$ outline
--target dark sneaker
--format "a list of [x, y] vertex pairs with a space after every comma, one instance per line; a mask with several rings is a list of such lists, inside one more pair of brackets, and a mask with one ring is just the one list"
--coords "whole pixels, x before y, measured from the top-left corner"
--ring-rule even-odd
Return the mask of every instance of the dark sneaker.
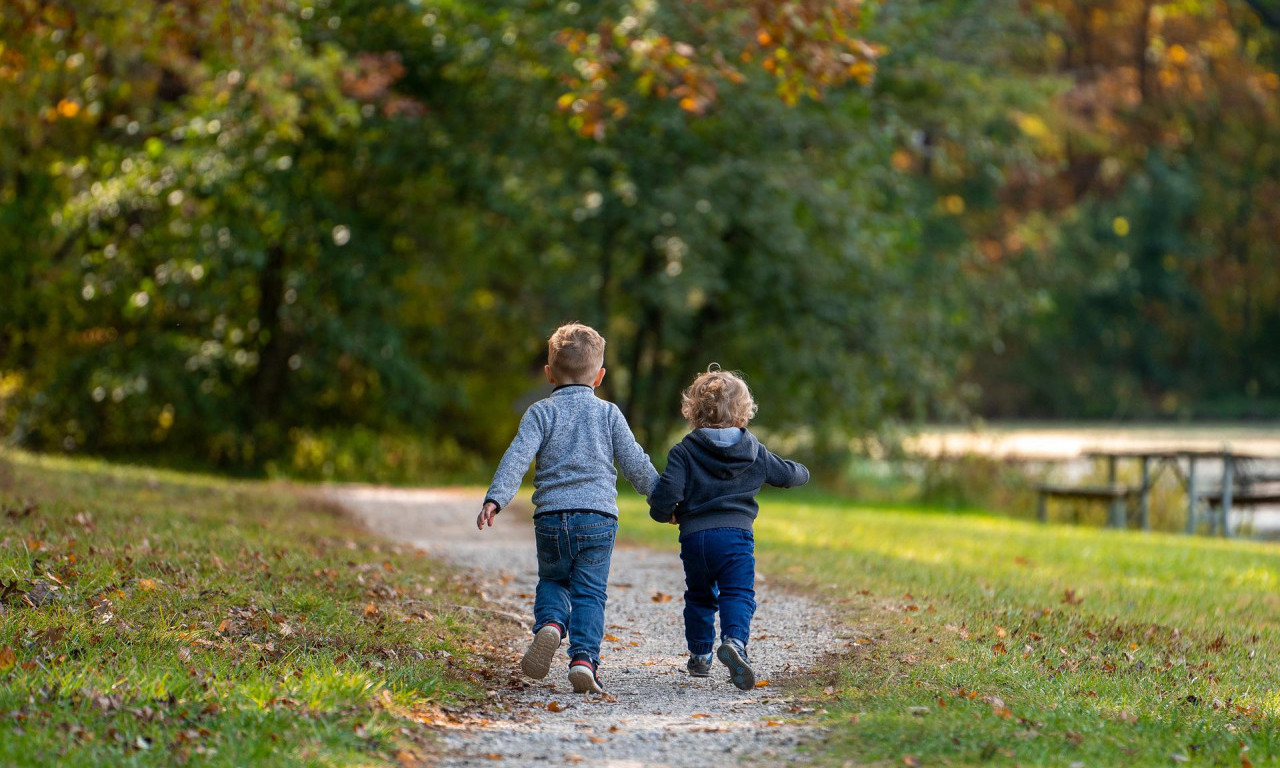
[[745, 647], [738, 641], [734, 639], [726, 639], [719, 648], [717, 652], [717, 658], [729, 668], [731, 681], [739, 689], [745, 691], [753, 689], [756, 681], [755, 674], [750, 665]]
[[528, 677], [538, 680], [545, 678], [549, 672], [555, 653], [561, 642], [563, 634], [558, 624], [551, 623], [544, 626], [536, 633], [520, 664], [521, 669]]
[[708, 654], [691, 654], [687, 664], [688, 674], [693, 677], [705, 678], [711, 676], [712, 662], [712, 656], [709, 652]]
[[575, 693], [603, 693], [603, 688], [598, 679], [596, 666], [585, 656], [578, 656], [570, 664], [568, 676]]

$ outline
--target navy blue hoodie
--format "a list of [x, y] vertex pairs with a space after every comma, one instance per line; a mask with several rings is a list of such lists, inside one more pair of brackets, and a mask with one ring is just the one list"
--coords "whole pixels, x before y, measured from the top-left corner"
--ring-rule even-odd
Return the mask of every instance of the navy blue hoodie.
[[675, 514], [682, 536], [710, 528], [733, 527], [751, 530], [759, 509], [755, 497], [764, 484], [785, 487], [802, 485], [810, 480], [807, 468], [798, 463], [780, 458], [768, 450], [747, 429], [740, 429], [740, 438], [727, 446], [707, 433], [714, 431], [698, 429], [690, 433], [669, 451], [665, 470], [649, 496], [650, 514], [657, 521], [666, 523]]

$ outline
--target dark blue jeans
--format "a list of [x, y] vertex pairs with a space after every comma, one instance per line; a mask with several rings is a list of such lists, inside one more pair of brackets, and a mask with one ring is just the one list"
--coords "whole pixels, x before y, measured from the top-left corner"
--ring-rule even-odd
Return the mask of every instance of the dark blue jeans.
[[715, 614], [720, 613], [721, 638], [734, 638], [746, 645], [749, 639], [751, 622], [756, 606], [754, 595], [755, 562], [753, 533], [745, 529], [728, 527], [704, 530], [681, 537], [681, 557], [684, 567], [686, 582], [684, 614], [686, 641], [692, 654], [708, 654], [712, 652], [715, 640]]
[[603, 633], [607, 582], [618, 521], [598, 514], [586, 513], [550, 513], [534, 518], [539, 577], [535, 596], [533, 633], [554, 621], [567, 629], [570, 642], [568, 650], [570, 657], [584, 652], [597, 666]]

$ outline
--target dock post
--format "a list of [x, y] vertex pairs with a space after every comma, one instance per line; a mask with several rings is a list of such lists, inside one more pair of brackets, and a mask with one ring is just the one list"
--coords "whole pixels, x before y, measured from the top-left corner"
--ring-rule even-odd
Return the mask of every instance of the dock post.
[[[1115, 528], [1125, 528], [1123, 498], [1113, 495], [1110, 504], [1108, 526]], [[1117, 485], [1117, 457], [1112, 455], [1108, 457], [1108, 481], [1110, 489], [1114, 492]]]
[[1187, 495], [1188, 499], [1187, 508], [1186, 534], [1190, 535], [1195, 534], [1197, 527], [1197, 502], [1195, 474], [1197, 458], [1193, 455], [1189, 457], [1189, 466], [1187, 476]]
[[1221, 528], [1221, 536], [1231, 538], [1230, 521], [1230, 514], [1233, 491], [1233, 460], [1230, 453], [1223, 453], [1223, 473], [1222, 494], [1220, 514]]
[[1141, 479], [1140, 502], [1140, 521], [1142, 530], [1147, 531], [1151, 531], [1150, 520], [1150, 469], [1149, 465], [1150, 457], [1144, 455], [1141, 459]]

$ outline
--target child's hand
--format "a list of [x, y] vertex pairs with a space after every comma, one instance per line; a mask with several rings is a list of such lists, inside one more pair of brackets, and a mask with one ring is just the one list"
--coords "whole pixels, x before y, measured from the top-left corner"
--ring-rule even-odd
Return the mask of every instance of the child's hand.
[[483, 506], [477, 518], [477, 528], [482, 531], [485, 526], [492, 527], [494, 517], [498, 514], [500, 510], [496, 504], [491, 501], [487, 501]]
[[667, 522], [669, 524], [676, 525], [678, 524], [677, 519], [675, 514], [672, 514], [670, 518]]

